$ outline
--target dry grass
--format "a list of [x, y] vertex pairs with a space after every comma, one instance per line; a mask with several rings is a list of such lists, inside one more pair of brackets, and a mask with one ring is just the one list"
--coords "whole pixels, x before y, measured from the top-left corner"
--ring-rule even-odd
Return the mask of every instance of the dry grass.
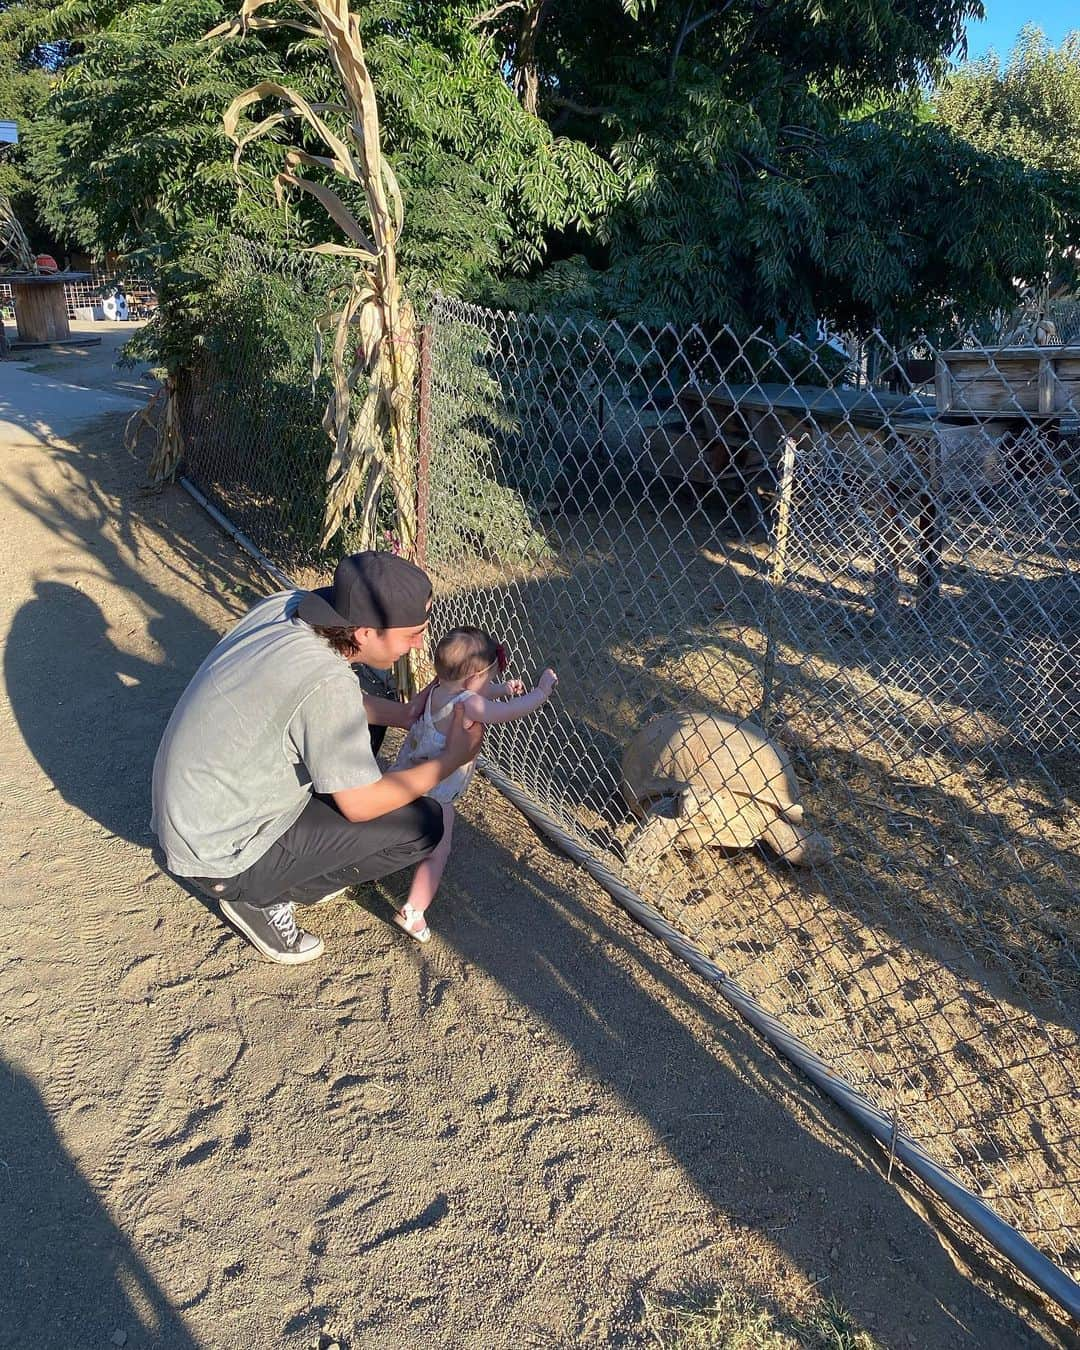
[[661, 1305], [646, 1300], [647, 1324], [659, 1350], [882, 1350], [880, 1342], [860, 1328], [836, 1299], [822, 1301], [800, 1314], [770, 1310], [761, 1303], [733, 1290], [723, 1288], [720, 1292]]

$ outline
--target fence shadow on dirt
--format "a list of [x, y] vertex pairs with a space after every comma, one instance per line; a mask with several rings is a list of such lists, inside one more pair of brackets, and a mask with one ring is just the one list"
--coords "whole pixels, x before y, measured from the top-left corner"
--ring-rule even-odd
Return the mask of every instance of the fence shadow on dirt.
[[[821, 616], [829, 596], [812, 599], [814, 622], [783, 633], [776, 664], [773, 733], [793, 755], [810, 818], [837, 850], [831, 863], [811, 870], [790, 868], [756, 854], [727, 856], [720, 850], [668, 854], [659, 869], [630, 881], [826, 1058], [1031, 1233], [1042, 1234], [1068, 1258], [1074, 1182], [1068, 1167], [1076, 986], [1069, 926], [1070, 900], [1080, 882], [1072, 839], [1070, 800], [1028, 745], [994, 739], [965, 706], [906, 701], [875, 665], [871, 643], [861, 667], [842, 651], [845, 615]], [[490, 752], [503, 769], [557, 811], [574, 834], [617, 851], [631, 830], [618, 791], [621, 749], [641, 724], [675, 707], [753, 716], [761, 694], [762, 634], [751, 618], [771, 601], [759, 572], [715, 553], [645, 591], [650, 565], [634, 548], [612, 551], [594, 528], [590, 555], [510, 575], [484, 585], [460, 583], [451, 567], [443, 573], [434, 626], [477, 621], [507, 640], [526, 676], [553, 662], [561, 673], [558, 706], [492, 734]], [[916, 630], [908, 640], [920, 660], [927, 644]]]
[[[860, 1323], [875, 1323], [886, 1343], [901, 1342], [905, 1330], [920, 1344], [948, 1344], [956, 1329], [946, 1309], [954, 1285], [966, 1318], [1004, 1344], [1037, 1345], [1030, 1329], [965, 1280], [940, 1245], [927, 1242], [921, 1222], [898, 1194], [881, 1186], [882, 1155], [869, 1143], [852, 1134], [845, 1118], [789, 1066], [769, 1053], [723, 1003], [690, 983], [668, 958], [603, 908], [588, 905], [578, 892], [559, 889], [528, 861], [528, 846], [512, 856], [463, 820], [444, 891], [437, 903], [437, 939], [488, 974], [570, 1046], [586, 1077], [611, 1086], [630, 1109], [651, 1126], [665, 1153], [684, 1171], [706, 1202], [747, 1230], [748, 1240], [777, 1244], [802, 1271], [820, 1272], [834, 1233], [842, 1253], [827, 1277], [827, 1287]], [[354, 898], [377, 920], [387, 920], [386, 896], [400, 893], [405, 881], [397, 877], [374, 892], [354, 891]], [[990, 1274], [983, 1257], [958, 1238], [955, 1245], [981, 1274]], [[626, 1224], [633, 1230], [635, 1206], [648, 1198], [636, 1195], [625, 1197]], [[790, 1108], [797, 1100], [814, 1122], [813, 1133], [798, 1122]], [[555, 1214], [551, 1239], [557, 1242], [563, 1215]], [[1003, 1315], [1000, 1333], [983, 1320]], [[707, 1038], [692, 1028], [698, 1022], [709, 1029]], [[551, 847], [537, 835], [539, 849]]]

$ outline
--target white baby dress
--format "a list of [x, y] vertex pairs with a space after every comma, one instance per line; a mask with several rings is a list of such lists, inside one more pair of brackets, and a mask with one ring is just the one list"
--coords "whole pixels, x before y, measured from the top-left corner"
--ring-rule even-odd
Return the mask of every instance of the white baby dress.
[[[470, 691], [466, 690], [452, 698], [434, 717], [431, 712], [431, 696], [426, 700], [423, 713], [409, 730], [393, 767], [397, 769], [408, 768], [441, 756], [445, 748], [446, 740], [445, 731], [451, 719], [454, 707], [470, 695]], [[453, 804], [464, 794], [472, 778], [477, 762], [473, 759], [453, 772], [426, 795], [442, 803]]]

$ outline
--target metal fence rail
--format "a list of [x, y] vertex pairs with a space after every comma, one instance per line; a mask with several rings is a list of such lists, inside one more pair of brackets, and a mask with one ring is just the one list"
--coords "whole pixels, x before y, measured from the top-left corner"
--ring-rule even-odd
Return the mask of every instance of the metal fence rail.
[[[860, 344], [858, 362], [834, 348], [721, 332], [651, 330], [500, 314], [440, 299], [426, 325], [422, 533], [437, 596], [433, 629], [474, 622], [509, 643], [516, 673], [532, 679], [548, 663], [560, 672], [558, 697], [533, 718], [489, 731], [487, 757], [597, 859], [714, 959], [746, 992], [999, 1215], [1074, 1275], [1080, 1258], [1076, 897], [1080, 890], [1080, 697], [1075, 676], [1080, 645], [1080, 356], [1059, 348], [938, 353], [928, 341], [899, 354], [878, 335]], [[327, 444], [318, 425], [323, 399], [305, 383], [311, 325], [328, 277], [312, 263], [279, 271], [256, 257], [232, 276], [229, 322], [183, 390], [188, 471], [202, 490], [290, 575], [320, 576], [328, 562], [318, 545]], [[622, 757], [641, 729], [676, 711], [687, 715], [653, 756], [649, 781]], [[799, 797], [812, 838], [800, 866], [777, 856], [777, 814]], [[735, 759], [724, 716], [761, 725]], [[292, 328], [266, 324], [287, 297]]]

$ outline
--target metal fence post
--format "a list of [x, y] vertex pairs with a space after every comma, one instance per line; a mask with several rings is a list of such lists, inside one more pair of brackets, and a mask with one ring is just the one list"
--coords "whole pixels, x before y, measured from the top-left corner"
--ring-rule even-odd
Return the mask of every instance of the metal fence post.
[[432, 346], [432, 322], [426, 321], [419, 328], [419, 367], [417, 433], [417, 507], [416, 564], [421, 567], [426, 567], [430, 502]]
[[767, 729], [771, 706], [775, 676], [777, 637], [777, 619], [780, 611], [779, 590], [783, 583], [786, 568], [791, 506], [795, 469], [796, 440], [789, 435], [783, 438], [782, 472], [775, 539], [770, 570], [770, 584], [765, 653], [763, 662], [762, 693], [759, 721], [763, 729]]

